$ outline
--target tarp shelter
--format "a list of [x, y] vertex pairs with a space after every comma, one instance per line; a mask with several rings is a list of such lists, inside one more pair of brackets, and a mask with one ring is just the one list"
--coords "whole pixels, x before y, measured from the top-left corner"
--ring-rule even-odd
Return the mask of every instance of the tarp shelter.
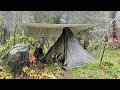
[[[85, 27], [85, 25], [73, 24], [72, 25], [68, 24], [64, 25], [65, 24], [61, 25], [62, 24], [58, 25], [53, 25], [55, 24], [48, 26], [50, 25], [45, 25], [45, 26], [40, 24], [40, 27], [38, 23], [36, 26], [37, 26], [37, 31], [36, 33], [35, 29], [36, 31], [34, 23], [33, 26], [29, 24], [30, 25], [26, 24], [26, 28], [24, 25], [25, 31], [25, 35], [26, 33], [29, 37], [30, 36], [32, 35], [29, 33], [32, 31], [35, 32], [31, 34], [35, 35], [38, 35], [36, 34], [40, 35], [41, 34], [42, 36], [40, 37], [56, 37], [54, 36], [58, 37], [58, 38], [54, 45], [50, 48], [48, 52], [45, 56], [45, 59], [48, 60], [52, 60], [54, 55], [57, 54], [62, 53], [60, 57], [60, 59], [64, 60], [63, 67], [68, 70], [79, 66], [90, 62], [94, 61], [94, 57], [93, 59], [92, 56], [85, 50], [83, 48], [79, 43], [75, 37], [73, 33], [73, 32], [76, 33], [76, 31], [80, 31], [76, 29], [84, 30], [82, 29], [87, 29], [93, 26], [91, 24], [91, 26], [89, 25]], [[30, 31], [30, 27], [33, 29]], [[50, 30], [48, 31], [43, 31], [45, 30]], [[42, 35], [42, 30], [44, 33]], [[51, 32], [53, 32], [57, 33], [55, 34]], [[48, 35], [45, 33], [49, 33]], [[61, 36], [58, 36], [59, 34]], [[39, 32], [41, 33], [38, 33]], [[58, 35], [57, 34], [58, 33]]]
[[72, 31], [75, 36], [82, 30], [90, 29], [94, 27], [94, 25], [90, 24], [47, 24], [33, 23], [24, 23], [22, 24], [24, 31], [25, 35], [29, 37], [59, 37], [62, 33], [64, 27], [69, 27], [71, 31]]

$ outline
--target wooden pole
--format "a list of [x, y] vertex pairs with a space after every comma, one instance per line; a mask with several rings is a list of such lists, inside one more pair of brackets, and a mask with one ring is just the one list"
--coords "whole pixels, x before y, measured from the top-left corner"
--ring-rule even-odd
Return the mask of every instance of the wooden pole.
[[105, 43], [102, 54], [99, 66], [101, 66], [101, 65], [103, 58], [105, 50], [106, 45], [106, 41]]
[[104, 40], [105, 44], [103, 50], [103, 51], [100, 62], [99, 66], [101, 66], [102, 61], [105, 50], [106, 44], [107, 46], [108, 38], [106, 34], [104, 38], [106, 39]]

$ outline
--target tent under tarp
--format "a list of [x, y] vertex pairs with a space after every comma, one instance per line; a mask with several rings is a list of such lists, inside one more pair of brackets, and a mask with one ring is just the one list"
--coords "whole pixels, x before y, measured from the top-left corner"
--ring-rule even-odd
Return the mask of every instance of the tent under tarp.
[[92, 58], [92, 56], [85, 50], [83, 48], [79, 43], [75, 37], [70, 29], [71, 28], [65, 27], [62, 32], [62, 33], [58, 39], [55, 43], [49, 50], [45, 57], [46, 60], [52, 60], [53, 56], [56, 54], [62, 53], [60, 54], [62, 55], [58, 58], [61, 60], [64, 60], [63, 67], [68, 70], [79, 66], [93, 61], [96, 59]]
[[96, 25], [88, 24], [47, 24], [33, 23], [24, 23], [22, 24], [24, 31], [25, 35], [31, 37], [59, 37], [61, 34], [64, 27], [69, 27], [71, 31], [72, 31], [74, 35], [77, 35], [78, 32], [85, 29], [90, 29], [94, 27]]
[[31, 36], [34, 37], [48, 37], [46, 38], [56, 37], [57, 39], [53, 45], [51, 47], [48, 52], [45, 56], [45, 60], [51, 60], [49, 61], [53, 60], [53, 58], [56, 54], [60, 54], [61, 53], [60, 57], [59, 58], [60, 60], [64, 60], [63, 67], [68, 70], [69, 69], [71, 69], [90, 62], [94, 61], [95, 59], [85, 50], [83, 48], [79, 43], [75, 37], [80, 31], [81, 33], [81, 30], [91, 29], [95, 26], [94, 25], [88, 24], [48, 24], [32, 23], [23, 23], [23, 26], [22, 24], [24, 31], [25, 35], [31, 37]]

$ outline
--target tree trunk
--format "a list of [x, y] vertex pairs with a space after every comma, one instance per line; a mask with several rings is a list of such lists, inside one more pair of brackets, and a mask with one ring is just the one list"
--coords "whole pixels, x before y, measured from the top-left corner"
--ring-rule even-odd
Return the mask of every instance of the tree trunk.
[[16, 24], [14, 32], [14, 41], [13, 45], [15, 46], [16, 42], [15, 43], [16, 39], [16, 34], [17, 24]]
[[[116, 23], [116, 21], [114, 21], [112, 22], [113, 26], [113, 30], [112, 34], [113, 40], [114, 42], [114, 39], [118, 38], [117, 37], [116, 33], [117, 35]], [[112, 14], [112, 19], [114, 19], [116, 15], [116, 11], [113, 11]]]
[[88, 49], [87, 48], [89, 44], [89, 32], [87, 30], [85, 34], [84, 45], [84, 49]]
[[2, 34], [2, 38], [1, 45], [4, 45], [6, 42], [6, 37], [5, 39], [6, 35], [6, 31], [7, 31], [6, 27], [3, 27]]

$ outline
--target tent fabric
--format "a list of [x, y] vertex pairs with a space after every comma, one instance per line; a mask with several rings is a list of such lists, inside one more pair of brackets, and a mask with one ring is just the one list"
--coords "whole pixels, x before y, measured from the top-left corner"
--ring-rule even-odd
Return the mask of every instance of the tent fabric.
[[18, 70], [21, 70], [23, 66], [28, 64], [29, 62], [29, 52], [30, 46], [31, 45], [27, 44], [19, 43], [21, 44], [17, 44], [11, 49], [9, 51], [2, 59], [6, 61], [4, 62], [6, 62], [8, 66], [12, 67], [13, 71], [18, 72], [20, 71]]
[[36, 38], [41, 37], [47, 37], [49, 38], [54, 37], [58, 38], [57, 40], [49, 50], [47, 54], [45, 55], [45, 59], [49, 61], [53, 60], [53, 57], [58, 54], [62, 53], [59, 58], [63, 60], [64, 60], [64, 62], [63, 67], [68, 70], [69, 69], [71, 69], [87, 63], [94, 61], [95, 59], [85, 50], [83, 48], [79, 43], [75, 37], [81, 30], [84, 30], [89, 29], [94, 27], [94, 25], [88, 24], [48, 24], [32, 23], [23, 23], [23, 27], [25, 35], [27, 36], [38, 37]]
[[66, 49], [65, 51], [66, 53], [65, 61], [64, 66], [65, 64], [64, 68], [67, 69], [71, 69], [79, 66], [90, 62], [93, 61], [94, 61], [94, 60], [90, 54], [85, 50], [84, 50], [75, 37], [74, 37], [72, 32], [68, 29], [67, 31], [66, 29], [66, 35], [67, 33], [66, 38], [66, 44], [65, 42], [66, 46], [65, 50]]
[[63, 28], [65, 27], [69, 27], [70, 29], [74, 34], [75, 35], [80, 31], [85, 29], [92, 28], [96, 25], [88, 24], [47, 24], [33, 23], [24, 23], [22, 24], [24, 31], [25, 35], [31, 37], [31, 36], [34, 37], [59, 37], [62, 33]]
[[96, 59], [92, 58], [92, 57], [87, 51], [83, 49], [83, 48], [79, 43], [73, 34], [71, 30], [67, 27], [65, 28], [64, 28], [62, 33], [58, 39], [48, 52], [45, 57], [47, 59], [52, 60], [52, 56], [56, 54], [57, 53], [62, 53], [61, 57], [60, 58], [60, 59], [64, 59], [65, 60], [63, 65], [63, 69], [64, 68], [67, 70], [74, 68], [87, 63], [94, 61]]

